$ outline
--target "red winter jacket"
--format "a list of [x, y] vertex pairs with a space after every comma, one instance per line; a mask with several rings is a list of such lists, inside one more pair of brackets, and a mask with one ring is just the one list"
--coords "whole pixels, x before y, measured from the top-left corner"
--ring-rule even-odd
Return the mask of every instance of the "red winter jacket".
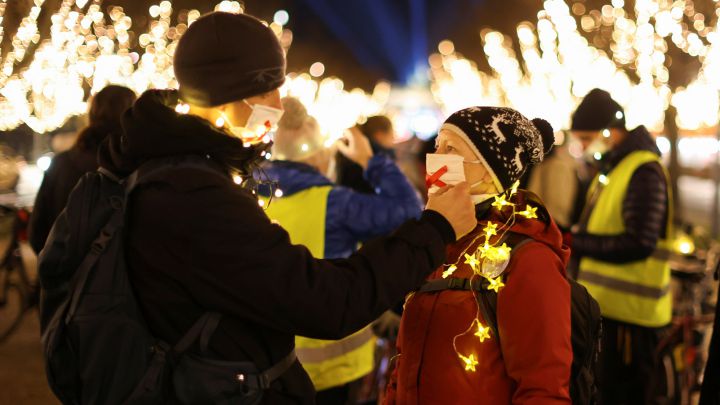
[[[473, 354], [478, 361], [475, 372], [467, 371], [453, 348], [453, 338], [467, 330], [476, 315], [484, 325], [489, 325], [478, 312], [475, 297], [468, 291], [445, 291], [433, 293], [416, 293], [407, 299], [397, 342], [399, 354], [394, 372], [388, 386], [386, 404], [412, 405], [417, 404], [486, 404], [491, 405], [514, 404], [570, 404], [569, 383], [572, 359], [570, 303], [570, 289], [565, 277], [565, 266], [570, 254], [569, 249], [563, 245], [561, 233], [551, 219], [548, 226], [539, 220], [521, 219], [512, 228], [512, 232], [530, 237], [535, 240], [513, 251], [506, 273], [506, 285], [498, 294], [497, 315], [502, 353], [494, 336], [482, 343], [472, 332], [457, 339], [458, 352], [466, 356]], [[476, 236], [481, 235], [488, 220], [480, 220], [475, 231], [448, 248], [448, 263], [454, 263]], [[473, 270], [461, 259], [452, 277], [470, 278]], [[440, 278], [445, 268], [440, 267], [427, 280]], [[494, 208], [492, 220], [502, 219]]]

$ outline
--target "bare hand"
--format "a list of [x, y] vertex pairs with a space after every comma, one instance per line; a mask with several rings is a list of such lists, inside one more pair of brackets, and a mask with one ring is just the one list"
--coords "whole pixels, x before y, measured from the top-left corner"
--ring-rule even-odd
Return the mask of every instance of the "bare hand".
[[[337, 143], [338, 150], [346, 157], [363, 167], [363, 169], [367, 169], [368, 164], [373, 155], [373, 153], [370, 142], [367, 137], [364, 136], [357, 127], [354, 127], [349, 129], [348, 133]], [[347, 145], [343, 140], [347, 140]]]
[[458, 239], [466, 235], [476, 227], [477, 223], [475, 215], [475, 208], [470, 195], [468, 182], [463, 182], [453, 186], [448, 186], [441, 189], [437, 193], [430, 194], [426, 209], [436, 211], [446, 218], [453, 228]]

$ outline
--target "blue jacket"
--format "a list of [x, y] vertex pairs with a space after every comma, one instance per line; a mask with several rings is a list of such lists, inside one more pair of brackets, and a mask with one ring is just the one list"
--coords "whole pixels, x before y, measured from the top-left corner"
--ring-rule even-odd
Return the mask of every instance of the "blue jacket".
[[[364, 174], [367, 180], [375, 189], [375, 194], [366, 194], [357, 192], [345, 187], [337, 186], [311, 166], [301, 163], [285, 161], [274, 161], [263, 167], [264, 173], [260, 176], [265, 180], [275, 181], [286, 197], [312, 187], [333, 185], [328, 197], [325, 226], [325, 259], [349, 257], [358, 247], [358, 243], [372, 238], [390, 233], [407, 220], [420, 217], [422, 209], [422, 203], [417, 193], [396, 165], [386, 155], [375, 155], [369, 162], [368, 167]], [[268, 196], [268, 189], [261, 188], [259, 193]]]

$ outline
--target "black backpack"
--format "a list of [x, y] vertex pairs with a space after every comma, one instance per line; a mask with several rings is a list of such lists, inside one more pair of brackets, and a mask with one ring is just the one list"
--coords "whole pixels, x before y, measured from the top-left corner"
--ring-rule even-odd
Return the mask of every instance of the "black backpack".
[[[221, 319], [219, 314], [209, 312], [202, 315], [175, 346], [154, 337], [148, 328], [130, 284], [124, 252], [124, 227], [128, 197], [135, 187], [150, 182], [157, 173], [186, 166], [223, 175], [208, 165], [204, 158], [160, 160], [146, 164], [123, 181], [106, 170], [85, 174], [71, 194], [65, 209], [56, 221], [39, 259], [39, 274], [42, 286], [41, 315], [42, 341], [49, 385], [57, 397], [65, 404], [163, 404], [172, 397], [183, 403], [212, 403], [255, 404], [260, 402], [263, 392], [296, 361], [294, 351], [267, 371], [261, 372], [250, 362], [233, 362], [210, 359], [207, 355], [208, 342]], [[189, 350], [196, 342], [199, 354]]]
[[[567, 278], [571, 291], [571, 337], [573, 353], [570, 382], [570, 396], [573, 404], [594, 405], [598, 403], [598, 392], [595, 377], [596, 364], [599, 356], [602, 332], [601, 314], [598, 303], [589, 293], [586, 288], [572, 279]], [[498, 331], [497, 308], [497, 292], [488, 289], [489, 282], [485, 279], [473, 281], [469, 279], [450, 278], [427, 281], [418, 292], [434, 292], [446, 290], [473, 290], [477, 292], [476, 296], [481, 311], [498, 341], [498, 347], [501, 337]], [[508, 244], [513, 247], [513, 254], [524, 245], [534, 240], [529, 238], [517, 237], [513, 234], [508, 240]]]

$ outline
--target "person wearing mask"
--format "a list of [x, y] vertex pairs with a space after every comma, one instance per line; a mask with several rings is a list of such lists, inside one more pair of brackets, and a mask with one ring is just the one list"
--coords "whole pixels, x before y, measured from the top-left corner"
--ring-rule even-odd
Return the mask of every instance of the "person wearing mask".
[[[395, 134], [391, 120], [387, 117], [382, 115], [368, 117], [365, 123], [359, 125], [360, 132], [369, 140], [373, 153], [377, 155], [383, 154], [395, 161], [394, 141]], [[376, 193], [372, 184], [365, 176], [365, 172], [364, 168], [340, 152], [336, 157], [337, 184], [363, 193], [372, 194]]]
[[[395, 369], [388, 387], [386, 404], [421, 404], [571, 404], [569, 388], [573, 353], [571, 341], [571, 304], [570, 287], [565, 277], [565, 264], [569, 256], [560, 231], [538, 198], [529, 192], [516, 189], [520, 178], [530, 165], [539, 164], [554, 142], [552, 126], [542, 119], [530, 120], [510, 108], [472, 107], [454, 113], [442, 125], [437, 138], [436, 154], [426, 156], [431, 200], [438, 186], [464, 179], [471, 185], [471, 193], [476, 206], [476, 227], [472, 232], [448, 247], [447, 260], [432, 273], [421, 288], [407, 298], [401, 323]], [[496, 310], [497, 332], [491, 328], [490, 312], [484, 313], [479, 304], [479, 289], [491, 288], [498, 292]], [[508, 247], [512, 249], [505, 257], [495, 256]]]
[[[260, 178], [272, 181], [277, 187], [274, 191], [268, 188], [261, 189], [261, 193], [268, 201], [267, 215], [288, 231], [292, 242], [308, 246], [314, 257], [330, 259], [349, 257], [360, 243], [375, 237], [388, 234], [407, 220], [419, 217], [423, 206], [417, 194], [395, 164], [385, 154], [373, 154], [369, 141], [355, 127], [337, 146], [342, 155], [364, 168], [364, 175], [373, 186], [375, 193], [371, 195], [333, 184], [326, 176], [335, 148], [326, 148], [317, 122], [298, 99], [287, 97], [282, 100], [284, 114], [274, 135], [273, 162], [263, 167]], [[318, 391], [317, 404], [343, 404], [353, 401], [350, 394], [358, 384], [351, 384], [369, 373], [374, 367], [375, 341], [371, 327], [367, 326], [349, 337], [338, 341], [319, 340], [302, 337], [296, 338], [296, 352]]]
[[[205, 336], [208, 355], [221, 362], [251, 361], [259, 371], [272, 370], [272, 378], [263, 379], [261, 404], [313, 404], [316, 397], [312, 382], [294, 354], [295, 335], [321, 339], [341, 339], [361, 329], [416, 286], [445, 259], [444, 247], [470, 231], [473, 226], [472, 205], [466, 183], [451, 187], [431, 198], [419, 219], [407, 221], [392, 234], [369, 242], [347, 259], [318, 260], [306, 246], [292, 244], [289, 233], [268, 218], [248, 183], [269, 149], [268, 132], [283, 116], [279, 90], [285, 79], [285, 54], [273, 30], [251, 15], [214, 12], [195, 20], [178, 42], [173, 65], [180, 90], [147, 90], [123, 118], [123, 135], [114, 135], [104, 143], [100, 155], [101, 167], [123, 178], [146, 163], [175, 162], [175, 167], [150, 176], [129, 197], [125, 234], [128, 275], [150, 330], [158, 339], [174, 344], [208, 311], [222, 315], [213, 335]], [[226, 401], [238, 395], [244, 375], [229, 385], [188, 387], [208, 391], [228, 389]], [[303, 207], [309, 214], [317, 207]], [[195, 165], [182, 165], [187, 158]]]
[[602, 140], [607, 152], [602, 154], [599, 174], [593, 182], [587, 196], [587, 202], [579, 223], [574, 227], [571, 237], [572, 251], [580, 258], [578, 281], [584, 285], [600, 305], [604, 321], [599, 377], [601, 399], [604, 404], [658, 404], [658, 376], [662, 374], [656, 350], [661, 330], [671, 322], [672, 301], [669, 289], [670, 277], [668, 240], [671, 236], [672, 203], [668, 177], [661, 163], [659, 151], [654, 140], [645, 127], [640, 126], [631, 131], [625, 130], [624, 110], [607, 92], [595, 89], [584, 98], [573, 117], [573, 127], [585, 131], [597, 131], [595, 137]]
[[131, 107], [136, 98], [135, 93], [128, 88], [116, 85], [109, 85], [101, 90], [91, 98], [88, 115], [89, 125], [81, 131], [74, 146], [70, 149], [55, 156], [43, 179], [36, 198], [29, 226], [29, 243], [37, 255], [43, 248], [55, 220], [64, 208], [71, 192], [80, 178], [86, 173], [96, 170], [98, 166], [97, 155], [100, 144], [111, 132], [119, 133], [121, 129], [120, 121], [123, 113]]

